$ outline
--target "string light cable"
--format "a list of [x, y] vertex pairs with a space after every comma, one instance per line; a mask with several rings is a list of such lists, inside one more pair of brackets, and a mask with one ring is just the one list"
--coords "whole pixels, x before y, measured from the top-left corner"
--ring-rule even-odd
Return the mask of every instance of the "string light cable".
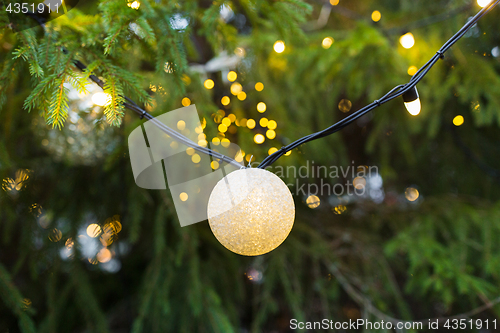
[[480, 19], [494, 8], [500, 1], [496, 0], [491, 2], [483, 8], [473, 17], [439, 49], [431, 59], [414, 74], [408, 83], [396, 86], [381, 98], [367, 105], [329, 127], [323, 130], [306, 136], [295, 141], [288, 145], [284, 146], [274, 153], [265, 158], [257, 167], [263, 169], [277, 161], [279, 158], [289, 151], [303, 144], [332, 134], [340, 130], [376, 108], [402, 95], [406, 105], [407, 104], [418, 101], [418, 94], [416, 86], [439, 60], [444, 58], [445, 52], [467, 33], [467, 31], [477, 23]]
[[[307, 135], [283, 147], [265, 158], [256, 168], [264, 169], [275, 162], [286, 153], [308, 142], [328, 136], [342, 129], [374, 109], [400, 96], [402, 96], [408, 111], [413, 114], [411, 108], [416, 108], [420, 109], [420, 104], [419, 97], [416, 86], [439, 60], [444, 58], [444, 54], [459, 40], [485, 15], [500, 3], [500, 0], [495, 0], [486, 5], [474, 16], [438, 50], [432, 58], [414, 74], [408, 83], [396, 86], [380, 98], [358, 110], [329, 127], [321, 131]], [[161, 130], [185, 145], [194, 149], [199, 152], [210, 156], [218, 160], [243, 169], [243, 166], [231, 157], [222, 154], [205, 147], [203, 147], [162, 123], [128, 97], [124, 96], [125, 101], [123, 106], [137, 113], [141, 118], [145, 118], [150, 121]], [[45, 31], [45, 20], [34, 13], [28, 11], [27, 15], [36, 21]], [[90, 75], [89, 78], [104, 90], [105, 83], [94, 75]], [[74, 65], [82, 71], [86, 71], [87, 67], [79, 60], [73, 60]]]
[[[145, 118], [156, 126], [162, 131], [186, 146], [190, 147], [199, 152], [210, 156], [219, 162], [225, 162], [241, 169], [245, 166], [230, 157], [205, 147], [201, 146], [180, 133], [167, 126], [138, 105], [133, 100], [126, 96], [122, 97], [127, 101], [123, 103], [124, 107], [137, 113], [141, 119]], [[45, 19], [32, 12], [28, 11], [26, 15], [33, 19], [42, 27], [45, 33]], [[92, 73], [89, 78], [101, 88], [104, 90], [105, 82]], [[84, 72], [87, 70], [87, 66], [79, 60], [73, 60], [73, 63], [80, 71]], [[63, 47], [63, 52], [67, 54], [68, 51]]]

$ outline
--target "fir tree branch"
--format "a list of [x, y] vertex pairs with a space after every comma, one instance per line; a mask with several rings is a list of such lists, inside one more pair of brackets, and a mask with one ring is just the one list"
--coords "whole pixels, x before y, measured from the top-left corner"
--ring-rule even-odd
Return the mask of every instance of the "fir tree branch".
[[414, 321], [403, 320], [395, 318], [386, 314], [373, 305], [372, 301], [352, 286], [336, 265], [332, 263], [328, 263], [327, 265], [329, 269], [346, 292], [358, 305], [379, 319], [382, 320], [393, 323], [395, 326], [399, 323], [421, 323], [425, 327], [431, 322], [438, 322], [440, 326], [444, 325], [449, 320], [454, 319], [469, 318], [482, 312], [487, 310], [500, 303], [500, 297], [494, 299], [486, 304], [463, 313], [447, 317], [437, 317], [437, 318]]
[[66, 86], [64, 88], [65, 78], [63, 77], [56, 81], [57, 89], [53, 93], [52, 97], [50, 101], [49, 108], [47, 115], [47, 123], [53, 127], [57, 127], [60, 129], [62, 128], [63, 124], [67, 117], [67, 113], [68, 101], [67, 94], [68, 92]]

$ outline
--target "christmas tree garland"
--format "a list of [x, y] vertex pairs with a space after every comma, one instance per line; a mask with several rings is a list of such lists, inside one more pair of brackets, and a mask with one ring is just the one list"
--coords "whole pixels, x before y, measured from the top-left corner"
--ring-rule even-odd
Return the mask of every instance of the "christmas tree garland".
[[[439, 60], [444, 58], [445, 52], [466, 34], [480, 19], [494, 8], [500, 1], [496, 0], [491, 2], [483, 8], [473, 17], [454, 35], [443, 45], [429, 61], [416, 72], [408, 83], [399, 85], [390, 90], [387, 94], [353, 113], [329, 127], [321, 131], [303, 137], [283, 147], [265, 158], [257, 167], [263, 169], [277, 161], [279, 158], [289, 151], [303, 144], [332, 134], [342, 129], [374, 109], [402, 95], [406, 105], [418, 99], [418, 94], [416, 86]], [[145, 118], [153, 123], [162, 131], [176, 139], [181, 143], [196, 150], [201, 153], [211, 156], [217, 160], [225, 162], [240, 168], [241, 164], [236, 161], [232, 158], [205, 147], [199, 145], [178, 132], [172, 129], [159, 121], [129, 98], [125, 96], [123, 106], [137, 113], [141, 118]], [[41, 27], [45, 29], [45, 20], [32, 12], [28, 12], [27, 15], [36, 20]], [[93, 74], [88, 77], [103, 89], [105, 83]], [[86, 71], [87, 67], [80, 61], [74, 59], [74, 65], [82, 71]]]

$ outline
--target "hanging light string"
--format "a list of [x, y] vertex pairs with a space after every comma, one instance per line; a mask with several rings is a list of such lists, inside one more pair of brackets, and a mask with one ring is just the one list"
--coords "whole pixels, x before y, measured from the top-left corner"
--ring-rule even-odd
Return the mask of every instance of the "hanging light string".
[[[232, 158], [211, 149], [201, 146], [180, 133], [176, 131], [164, 124], [138, 105], [131, 99], [126, 96], [122, 97], [127, 101], [123, 103], [124, 107], [137, 113], [142, 119], [145, 118], [151, 122], [163, 132], [185, 145], [192, 148], [198, 152], [211, 156], [212, 158], [220, 163], [222, 161], [232, 165], [238, 168], [243, 168], [243, 165]], [[45, 33], [45, 19], [29, 11], [25, 14], [33, 19], [42, 27]], [[97, 77], [98, 76], [92, 74], [88, 77], [101, 88], [104, 90], [105, 82]], [[87, 66], [79, 60], [73, 60], [73, 64], [84, 73], [87, 69]], [[63, 47], [63, 52], [67, 54], [68, 51]]]
[[[219, 162], [222, 161], [233, 165], [239, 168], [242, 168], [242, 164], [229, 157], [205, 147], [199, 145], [180, 133], [167, 126], [138, 105], [128, 97], [124, 96], [125, 102], [124, 101], [123, 106], [137, 113], [141, 118], [145, 118], [151, 122], [162, 131], [186, 146], [190, 147], [201, 153], [211, 156]], [[104, 90], [105, 83], [95, 75], [91, 75], [88, 77], [100, 87]], [[85, 72], [87, 68], [83, 63], [78, 60], [73, 60], [75, 66], [83, 72]]]
[[416, 86], [436, 63], [444, 57], [445, 52], [467, 33], [468, 30], [477, 23], [480, 19], [494, 8], [500, 1], [496, 0], [491, 2], [481, 10], [472, 18], [452, 37], [443, 45], [429, 61], [416, 72], [408, 83], [396, 86], [381, 98], [367, 105], [329, 127], [323, 130], [306, 136], [295, 141], [288, 145], [284, 146], [280, 149], [267, 157], [259, 164], [258, 168], [265, 168], [278, 160], [282, 156], [289, 151], [303, 144], [332, 134], [340, 130], [381, 105], [390, 101], [415, 89]]
[[[382, 97], [369, 104], [348, 116], [331, 126], [323, 130], [306, 136], [280, 149], [267, 157], [259, 164], [258, 168], [265, 168], [275, 162], [282, 156], [289, 151], [303, 144], [332, 134], [342, 129], [374, 109], [398, 97], [415, 89], [416, 86], [436, 63], [444, 57], [444, 53], [461, 38], [465, 35], [469, 29], [477, 23], [482, 17], [493, 9], [500, 1], [500, 0], [495, 0], [482, 9], [471, 19], [451, 38], [446, 42], [426, 64], [419, 69], [408, 83], [396, 86]], [[137, 113], [141, 118], [145, 118], [150, 121], [162, 131], [177, 140], [181, 143], [201, 153], [211, 156], [219, 161], [223, 161], [239, 168], [244, 167], [232, 158], [210, 149], [199, 145], [193, 141], [162, 123], [128, 97], [124, 96], [125, 101], [123, 106]], [[45, 30], [45, 20], [34, 13], [28, 11], [26, 14], [36, 21]], [[104, 90], [105, 83], [93, 74], [88, 77]], [[72, 61], [82, 72], [88, 68], [78, 60]]]

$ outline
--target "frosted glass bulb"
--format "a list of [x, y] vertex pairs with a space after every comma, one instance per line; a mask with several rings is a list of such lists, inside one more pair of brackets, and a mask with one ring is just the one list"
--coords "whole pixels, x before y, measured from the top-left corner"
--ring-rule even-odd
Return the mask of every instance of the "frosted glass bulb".
[[241, 255], [254, 256], [265, 254], [277, 248], [287, 237], [293, 226], [295, 215], [295, 208], [292, 196], [286, 184], [274, 174], [266, 170], [257, 168], [248, 168], [235, 171], [229, 174], [217, 183], [210, 196], [208, 204], [208, 219], [210, 227], [218, 241], [229, 250]]
[[415, 116], [419, 114], [421, 110], [421, 106], [420, 99], [418, 98], [415, 100], [410, 102], [406, 102], [404, 103], [406, 108], [411, 115]]
[[414, 37], [412, 33], [408, 32], [400, 37], [400, 41], [401, 45], [406, 49], [409, 49], [413, 47], [415, 43], [415, 41]]

